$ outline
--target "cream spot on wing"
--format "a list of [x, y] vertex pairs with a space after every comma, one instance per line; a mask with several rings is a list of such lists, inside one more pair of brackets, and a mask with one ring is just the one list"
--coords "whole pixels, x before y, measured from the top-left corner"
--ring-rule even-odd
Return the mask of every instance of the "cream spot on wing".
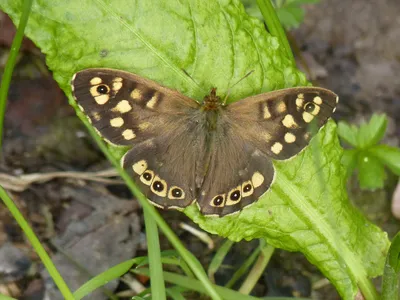
[[337, 95], [336, 99], [336, 103], [340, 102], [339, 101], [339, 97]]
[[95, 100], [97, 104], [102, 105], [104, 105], [109, 99], [109, 95], [107, 94], [103, 94], [105, 95], [95, 96]]
[[271, 118], [271, 114], [269, 110], [268, 105], [266, 104], [263, 109], [263, 115], [264, 119], [268, 119]]
[[133, 99], [138, 100], [140, 100], [142, 96], [141, 91], [138, 89], [134, 89], [131, 93], [130, 95]]
[[93, 86], [90, 88], [90, 92], [93, 97], [99, 96], [100, 95], [97, 90], [97, 87], [99, 86]]
[[116, 117], [118, 118], [114, 118], [110, 120], [110, 125], [113, 127], [120, 127], [124, 124], [124, 120], [120, 117]]
[[227, 206], [235, 205], [235, 204], [239, 203], [242, 197], [241, 192], [241, 186], [237, 186], [237, 187], [231, 190], [228, 194], [227, 200], [225, 204]]
[[242, 197], [247, 197], [253, 194], [254, 191], [253, 186], [251, 181], [250, 180], [245, 182], [242, 185]]
[[276, 106], [276, 110], [278, 113], [282, 113], [285, 112], [287, 108], [285, 103], [286, 102], [282, 101]]
[[315, 98], [314, 96], [313, 102], [319, 105], [323, 104], [322, 103], [322, 101], [321, 97], [317, 96]]
[[271, 151], [277, 155], [282, 151], [283, 147], [283, 145], [281, 143], [277, 142], [271, 147]]
[[122, 78], [121, 77], [117, 77], [113, 79], [113, 83], [112, 88], [115, 94], [121, 89], [123, 85], [122, 80]]
[[151, 191], [155, 194], [161, 197], [166, 197], [167, 195], [167, 190], [168, 190], [166, 181], [161, 179], [160, 177], [156, 175], [151, 185]]
[[141, 122], [138, 126], [139, 129], [141, 130], [145, 130], [152, 124], [149, 122], [143, 122], [142, 124]]
[[307, 112], [303, 112], [302, 116], [304, 121], [307, 123], [310, 123], [314, 118], [315, 117], [311, 114]]
[[95, 121], [99, 121], [101, 118], [100, 114], [98, 112], [94, 112], [93, 114], [92, 112], [92, 117]]
[[221, 194], [216, 196], [210, 201], [210, 205], [214, 207], [224, 207], [225, 199], [225, 194]]
[[133, 108], [127, 100], [121, 100], [115, 107], [111, 109], [114, 112], [124, 113], [128, 112]]
[[133, 171], [137, 174], [142, 175], [147, 168], [148, 168], [148, 164], [147, 164], [146, 160], [141, 160], [137, 162], [132, 166]]
[[271, 118], [271, 114], [269, 110], [268, 105], [265, 105], [264, 108], [264, 119], [268, 119]]
[[[98, 104], [103, 104], [107, 102], [109, 98], [109, 86], [104, 84], [100, 84], [102, 85], [96, 85], [91, 87], [89, 91], [92, 96], [96, 98], [95, 99]], [[106, 93], [99, 93], [98, 88], [100, 87], [104, 88], [106, 89]]]
[[320, 106], [316, 105], [315, 105], [313, 112], [311, 112], [315, 117], [320, 111]]
[[296, 101], [296, 106], [300, 108], [303, 106], [304, 100], [303, 98], [297, 98]]
[[146, 103], [146, 106], [153, 109], [157, 103], [158, 101], [158, 96], [156, 92], [151, 99]]
[[169, 189], [168, 194], [168, 198], [171, 199], [175, 200], [176, 199], [184, 199], [185, 197], [185, 192], [180, 187], [176, 186], [173, 186]]
[[296, 140], [296, 136], [293, 134], [289, 132], [285, 134], [284, 139], [286, 143], [294, 143]]
[[83, 112], [84, 112], [84, 108], [80, 105], [78, 105], [78, 108]]
[[259, 172], [255, 172], [253, 175], [251, 180], [254, 188], [258, 188], [257, 187], [261, 186], [264, 181], [264, 176]]
[[150, 170], [146, 170], [140, 177], [140, 181], [146, 185], [148, 185], [149, 186], [152, 182], [154, 178], [154, 172]]
[[130, 140], [135, 138], [136, 136], [136, 134], [132, 131], [134, 130], [128, 129], [127, 129], [123, 131], [122, 134], [125, 139], [126, 140]]
[[94, 77], [90, 80], [90, 84], [93, 85], [97, 85], [101, 83], [102, 83], [102, 79], [99, 77]]
[[292, 115], [291, 114], [287, 114], [282, 121], [282, 124], [287, 128], [297, 128], [298, 126], [298, 125], [295, 121]]

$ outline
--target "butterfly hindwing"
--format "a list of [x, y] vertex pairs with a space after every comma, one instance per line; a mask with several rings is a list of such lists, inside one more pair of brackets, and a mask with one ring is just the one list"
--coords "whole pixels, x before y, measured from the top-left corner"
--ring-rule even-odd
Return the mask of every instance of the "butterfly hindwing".
[[266, 155], [244, 140], [237, 136], [234, 131], [225, 130], [224, 138], [214, 142], [214, 146], [210, 152], [208, 168], [205, 178], [199, 193], [198, 203], [202, 214], [222, 216], [238, 212], [247, 206], [255, 202], [271, 186], [275, 172], [271, 159]]
[[204, 157], [202, 149], [206, 149], [206, 134], [199, 125], [199, 121], [195, 114], [187, 118], [182, 117], [177, 118], [172, 122], [166, 123], [161, 135], [150, 139], [137, 145], [127, 152], [122, 161], [124, 167], [141, 187], [143, 192], [152, 203], [162, 208], [183, 208], [192, 203], [196, 198], [199, 185], [201, 185], [203, 176], [201, 167], [204, 163]]

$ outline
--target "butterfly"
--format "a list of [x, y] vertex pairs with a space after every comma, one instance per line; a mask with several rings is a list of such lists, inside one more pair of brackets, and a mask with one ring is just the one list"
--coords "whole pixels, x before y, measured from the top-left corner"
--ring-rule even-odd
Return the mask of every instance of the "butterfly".
[[119, 70], [95, 68], [82, 70], [74, 75], [71, 83], [73, 95], [80, 109], [103, 138], [111, 144], [121, 146], [132, 146], [121, 160], [123, 167], [133, 178], [149, 201], [156, 206], [162, 208], [182, 209], [196, 201], [202, 214], [206, 215], [223, 216], [241, 211], [245, 207], [255, 202], [270, 188], [275, 176], [273, 160], [286, 160], [296, 155], [307, 146], [313, 135], [311, 122], [319, 129], [325, 124], [335, 110], [338, 102], [338, 96], [330, 90], [316, 87], [300, 87], [278, 90], [249, 97], [226, 105], [217, 94], [215, 88], [199, 103], [177, 91], [168, 88], [138, 75]]

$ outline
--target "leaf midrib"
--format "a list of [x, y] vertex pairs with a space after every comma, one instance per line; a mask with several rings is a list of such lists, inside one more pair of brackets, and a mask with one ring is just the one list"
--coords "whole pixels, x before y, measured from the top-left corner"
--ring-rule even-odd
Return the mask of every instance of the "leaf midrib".
[[364, 267], [348, 246], [332, 227], [310, 203], [304, 196], [303, 193], [284, 173], [279, 174], [280, 180], [277, 180], [274, 188], [279, 194], [284, 195], [292, 202], [291, 209], [296, 212], [296, 215], [310, 225], [310, 230], [313, 230], [325, 244], [331, 249], [331, 253], [337, 258], [337, 261], [343, 260], [348, 268], [345, 269], [349, 274], [354, 284], [362, 285], [369, 290], [370, 295], [363, 295], [370, 300], [372, 295], [376, 296], [376, 291], [370, 289], [370, 284]]

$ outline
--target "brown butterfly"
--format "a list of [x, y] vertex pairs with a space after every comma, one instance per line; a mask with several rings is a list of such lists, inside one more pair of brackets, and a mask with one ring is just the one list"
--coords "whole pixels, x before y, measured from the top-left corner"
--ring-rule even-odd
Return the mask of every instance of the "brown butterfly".
[[203, 215], [213, 215], [222, 216], [238, 212], [255, 201], [271, 187], [275, 172], [272, 160], [285, 160], [298, 154], [309, 142], [313, 134], [309, 126], [314, 120], [317, 128], [322, 127], [335, 110], [338, 102], [337, 95], [326, 89], [314, 87], [299, 87], [280, 90], [249, 97], [228, 105], [223, 104], [214, 87], [201, 104], [178, 92], [162, 86], [157, 83], [134, 74], [119, 70], [107, 69], [87, 69], [75, 74], [72, 80], [72, 92], [79, 106], [102, 137], [112, 145], [133, 146], [122, 159], [123, 166], [139, 186], [148, 199], [155, 205], [162, 208], [182, 209], [196, 200]]

